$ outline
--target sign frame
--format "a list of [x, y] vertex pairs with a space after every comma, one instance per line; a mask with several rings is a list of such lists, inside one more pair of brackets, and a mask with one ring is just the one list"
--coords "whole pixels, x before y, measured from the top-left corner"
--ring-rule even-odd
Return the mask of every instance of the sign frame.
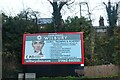
[[[83, 32], [57, 32], [55, 33], [43, 33], [29, 34], [24, 34], [23, 37], [22, 52], [22, 65], [52, 65], [65, 64], [84, 64], [84, 45]], [[26, 37], [26, 36], [30, 36], [43, 35], [49, 35], [50, 34], [80, 34], [80, 39], [81, 37], [80, 41], [81, 39], [81, 54], [82, 52], [81, 57], [82, 57], [81, 62], [26, 62], [24, 61], [25, 51]]]

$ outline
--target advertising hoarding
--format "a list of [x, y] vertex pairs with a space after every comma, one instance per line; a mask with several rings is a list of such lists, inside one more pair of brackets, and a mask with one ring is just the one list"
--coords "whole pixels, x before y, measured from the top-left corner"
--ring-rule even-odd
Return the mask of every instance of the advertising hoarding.
[[84, 50], [83, 37], [83, 33], [81, 32], [61, 32], [57, 33], [45, 33], [29, 34], [24, 34], [23, 37], [23, 41], [22, 58], [22, 64], [44, 64], [42, 65], [47, 64], [84, 64]]

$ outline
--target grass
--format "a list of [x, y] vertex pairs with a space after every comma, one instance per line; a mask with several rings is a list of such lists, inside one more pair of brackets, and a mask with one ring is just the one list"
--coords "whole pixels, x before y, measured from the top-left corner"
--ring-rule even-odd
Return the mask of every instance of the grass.
[[78, 77], [71, 76], [63, 77], [40, 77], [35, 80], [87, 80], [100, 79], [112, 79], [110, 78], [114, 79], [112, 78], [116, 79], [114, 78], [120, 78], [120, 74], [118, 75], [106, 76], [92, 77], [84, 77], [86, 76]]
[[66, 77], [42, 77], [35, 80], [76, 80], [81, 79], [79, 80], [84, 80], [84, 78], [77, 77], [73, 77], [70, 76]]

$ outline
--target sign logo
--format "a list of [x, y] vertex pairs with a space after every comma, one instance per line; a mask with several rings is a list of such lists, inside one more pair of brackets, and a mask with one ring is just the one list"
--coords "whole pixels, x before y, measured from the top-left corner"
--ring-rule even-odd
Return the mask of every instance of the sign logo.
[[38, 37], [37, 35], [37, 39], [40, 40], [43, 38], [39, 35]]

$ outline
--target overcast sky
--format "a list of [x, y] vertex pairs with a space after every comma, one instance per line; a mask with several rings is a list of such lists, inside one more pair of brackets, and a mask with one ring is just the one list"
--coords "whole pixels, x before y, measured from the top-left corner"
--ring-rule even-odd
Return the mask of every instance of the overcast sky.
[[[0, 0], [0, 10], [4, 12], [8, 15], [14, 16], [18, 14], [19, 13], [24, 9], [30, 8], [35, 11], [39, 11], [40, 13], [40, 17], [43, 18], [51, 18], [52, 16], [52, 7], [48, 1], [46, 0]], [[107, 23], [107, 14], [105, 8], [105, 4], [104, 6], [102, 2], [105, 2], [107, 4], [109, 0], [75, 0], [75, 2], [72, 6], [71, 4], [72, 7], [69, 6], [68, 8], [66, 5], [63, 7], [61, 12], [62, 14], [63, 19], [67, 19], [68, 15], [69, 16], [73, 17], [76, 16], [80, 17], [80, 10], [79, 3], [82, 2], [87, 2], [90, 10], [91, 16], [91, 20], [92, 18], [93, 24], [94, 26], [98, 26], [99, 25], [98, 20], [99, 22], [99, 17], [102, 16], [104, 17], [105, 25], [109, 25]], [[82, 16], [86, 16], [84, 17], [88, 18], [87, 6], [83, 4], [81, 6], [82, 12]], [[113, 5], [120, 0], [110, 0]]]

